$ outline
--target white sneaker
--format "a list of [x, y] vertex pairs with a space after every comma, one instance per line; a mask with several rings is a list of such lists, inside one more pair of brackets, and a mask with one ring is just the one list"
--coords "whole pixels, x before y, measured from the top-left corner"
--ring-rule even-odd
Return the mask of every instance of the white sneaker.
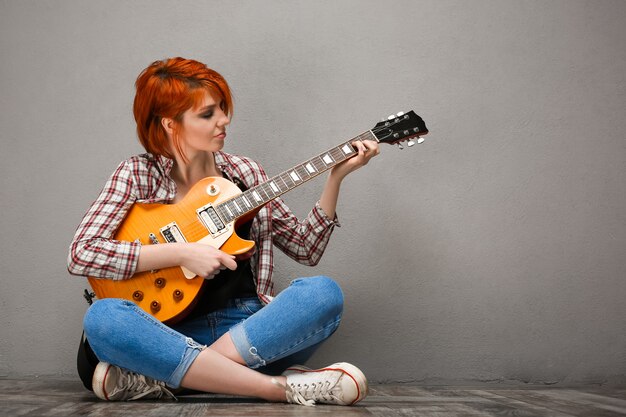
[[164, 382], [159, 381], [143, 376], [104, 362], [100, 362], [97, 366], [94, 373], [92, 381], [93, 390], [96, 396], [102, 400], [115, 401], [127, 401], [141, 399], [148, 399], [161, 398], [164, 394], [174, 399], [176, 399], [172, 392], [167, 389]]
[[[287, 402], [292, 403], [311, 406], [317, 402], [326, 404], [345, 405], [352, 405], [366, 397], [368, 393], [368, 387], [365, 375], [355, 366], [348, 363], [337, 363], [327, 367], [315, 370], [298, 365], [289, 368], [282, 374], [287, 377], [286, 390]], [[276, 384], [283, 386], [275, 380]]]

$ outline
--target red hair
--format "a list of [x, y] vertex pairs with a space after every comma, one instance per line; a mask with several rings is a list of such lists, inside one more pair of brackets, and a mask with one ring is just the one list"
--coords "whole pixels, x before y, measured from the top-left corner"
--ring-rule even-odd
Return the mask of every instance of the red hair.
[[147, 152], [168, 157], [174, 159], [173, 151], [170, 147], [167, 134], [161, 123], [162, 118], [170, 118], [175, 121], [174, 148], [185, 158], [180, 142], [178, 131], [181, 125], [183, 113], [201, 102], [206, 92], [210, 93], [213, 97], [221, 99], [223, 111], [230, 117], [233, 108], [231, 92], [226, 81], [220, 74], [197, 61], [177, 57], [154, 62], [141, 72], [135, 83], [136, 91], [133, 108], [139, 140]]

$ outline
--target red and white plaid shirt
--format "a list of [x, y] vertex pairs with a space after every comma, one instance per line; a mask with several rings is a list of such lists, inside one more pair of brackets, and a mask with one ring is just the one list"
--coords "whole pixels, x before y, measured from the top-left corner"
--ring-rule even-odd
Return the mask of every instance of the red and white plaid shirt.
[[[142, 154], [123, 161], [114, 172], [86, 214], [78, 227], [70, 247], [68, 259], [68, 270], [71, 274], [119, 280], [132, 277], [136, 270], [141, 243], [135, 242], [117, 241], [112, 238], [134, 202], [153, 203], [171, 203], [176, 195], [176, 185], [170, 175], [174, 160], [161, 156]], [[298, 220], [280, 198], [276, 198], [262, 208], [254, 218], [249, 237], [256, 242], [257, 250], [250, 260], [259, 298], [266, 304], [274, 297], [272, 277], [273, 267], [273, 243], [295, 261], [307, 265], [316, 265], [322, 256], [334, 228], [338, 222], [327, 217], [317, 202], [305, 220]], [[239, 179], [248, 189], [269, 180], [261, 165], [251, 159], [222, 152], [215, 152], [216, 166], [232, 180]]]

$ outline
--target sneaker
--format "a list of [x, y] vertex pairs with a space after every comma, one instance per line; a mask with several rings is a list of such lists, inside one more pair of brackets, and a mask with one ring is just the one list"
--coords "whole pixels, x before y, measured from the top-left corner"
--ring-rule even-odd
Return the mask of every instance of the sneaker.
[[[287, 377], [286, 390], [287, 402], [310, 406], [315, 405], [316, 402], [328, 404], [343, 405], [353, 405], [367, 396], [368, 390], [366, 377], [357, 367], [348, 363], [337, 363], [324, 368], [313, 370], [304, 366], [298, 365], [289, 368], [282, 374]], [[275, 385], [283, 385], [274, 380]]]
[[126, 401], [142, 399], [151, 399], [160, 398], [166, 395], [174, 399], [176, 399], [172, 392], [167, 389], [164, 382], [158, 381], [129, 371], [101, 361], [97, 366], [94, 373], [92, 382], [93, 390], [96, 396], [102, 400], [115, 401]]

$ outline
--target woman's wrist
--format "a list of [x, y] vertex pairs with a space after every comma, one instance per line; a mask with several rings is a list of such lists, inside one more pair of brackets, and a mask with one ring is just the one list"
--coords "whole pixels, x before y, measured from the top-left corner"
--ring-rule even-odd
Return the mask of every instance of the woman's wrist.
[[332, 170], [331, 171], [327, 179], [327, 184], [335, 187], [338, 188], [341, 184], [343, 180], [347, 175], [347, 173], [342, 173]]
[[176, 243], [168, 244], [172, 246], [172, 259], [175, 265], [183, 265], [186, 259], [185, 257], [185, 253], [186, 253], [185, 249], [188, 244], [189, 243], [185, 243], [181, 242], [180, 243]]
[[165, 243], [167, 244], [151, 245], [142, 245], [139, 255], [138, 266], [137, 264], [138, 271], [143, 271], [181, 265], [184, 261], [185, 249], [187, 243]]

